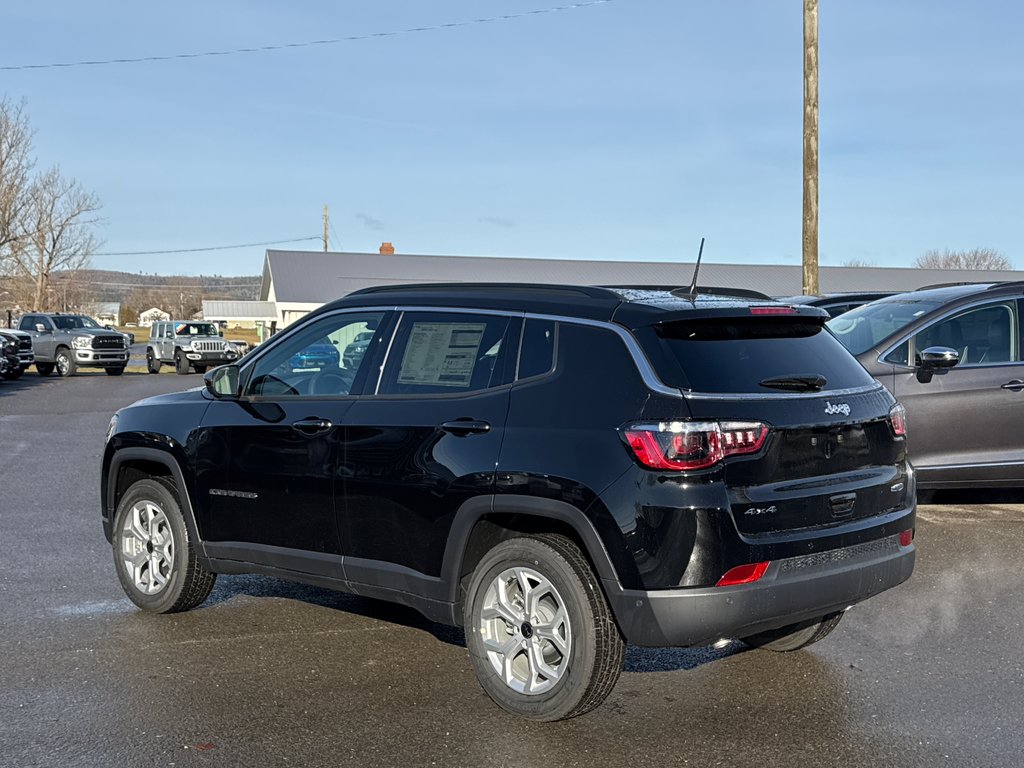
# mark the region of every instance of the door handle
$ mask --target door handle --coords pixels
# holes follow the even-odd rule
[[[453,435],[461,437],[468,436],[474,434],[483,434],[490,431],[491,425],[486,421],[467,419],[459,419],[457,420],[445,422],[440,425],[440,429]]]
[[[1014,391],[1019,391],[1024,390],[1024,381],[1018,379],[1014,379],[1002,385],[1001,384],[1001,388]]]
[[[312,436],[326,431],[332,428],[333,424],[330,420],[316,417],[312,417],[297,421],[292,423],[292,428],[307,436]]]

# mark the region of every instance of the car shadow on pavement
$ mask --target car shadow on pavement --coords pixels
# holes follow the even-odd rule
[[[290,582],[267,576],[249,574],[245,575],[218,576],[217,586],[203,605],[210,606],[224,603],[238,596],[283,598],[319,606],[427,632],[443,643],[459,647],[466,647],[463,629],[430,621],[413,608],[394,603],[313,586]],[[718,647],[680,648],[649,648],[628,645],[623,671],[633,673],[665,672],[692,669],[749,650],[741,641],[730,641]]]
[[[462,629],[430,621],[414,609],[403,605],[319,587],[286,581],[268,576],[247,574],[243,575],[219,576],[215,589],[203,604],[204,607],[223,603],[240,595],[252,597],[270,597],[294,600],[428,632],[441,642],[462,647],[466,646]]]

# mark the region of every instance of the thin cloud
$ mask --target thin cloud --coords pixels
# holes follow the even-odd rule
[[[385,225],[383,221],[364,213],[358,213],[354,215],[356,219],[362,222],[365,227],[372,230],[379,231],[385,229]]]

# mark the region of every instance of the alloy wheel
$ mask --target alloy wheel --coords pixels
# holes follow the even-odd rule
[[[568,670],[572,649],[572,630],[564,601],[555,586],[539,572],[523,567],[515,567],[503,571],[492,581],[485,594],[479,617],[479,630],[488,659],[498,675],[508,687],[517,692],[528,695],[542,694],[554,687]]]
[[[167,584],[173,572],[174,552],[174,537],[167,516],[159,506],[151,501],[140,501],[134,505],[126,517],[122,531],[121,551],[125,569],[136,589],[144,594],[151,595],[160,592]]]

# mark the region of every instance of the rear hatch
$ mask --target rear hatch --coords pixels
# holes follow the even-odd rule
[[[755,307],[717,316],[676,318],[634,331],[663,381],[685,393],[692,422],[720,425],[719,441],[740,446],[736,452],[724,451],[724,459],[714,469],[723,473],[737,530],[750,537],[839,525],[903,508],[909,501],[904,438],[896,434],[904,428],[893,399],[824,327],[825,313],[804,308],[789,314],[758,314]],[[768,428],[763,442],[758,442],[760,424]]]

